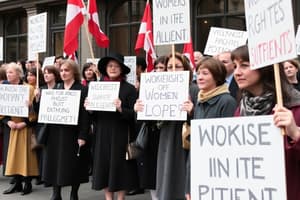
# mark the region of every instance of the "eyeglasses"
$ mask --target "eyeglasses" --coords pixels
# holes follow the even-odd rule
[[[183,69],[184,68],[183,65],[175,65],[175,68],[178,69]],[[173,69],[173,65],[168,65],[167,68],[168,70],[172,70]]]

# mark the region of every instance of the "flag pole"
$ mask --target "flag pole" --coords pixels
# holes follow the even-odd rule
[[[86,35],[86,36],[88,43],[89,48],[91,55],[91,56],[94,61],[95,56],[94,58],[94,53],[92,47],[91,41],[89,36],[87,22],[87,17],[86,19],[87,12],[85,13],[84,22],[84,27]],[[82,2],[84,6],[85,11],[87,11],[85,5],[84,1],[82,0]],[[89,6],[89,2],[88,0],[88,4]]]
[[[283,101],[282,94],[281,83],[279,67],[280,67],[278,63],[274,63],[276,64],[273,64],[274,73],[275,81],[276,92],[277,104],[278,105],[281,107],[283,106]],[[285,129],[283,128],[281,128],[281,134],[284,135],[285,135]]]
[[[175,44],[172,44],[172,66],[174,72],[176,70],[175,65]]]
[[[37,62],[36,65],[36,87],[38,90],[39,86],[39,53],[36,53],[37,56],[35,57],[37,58],[36,61]]]

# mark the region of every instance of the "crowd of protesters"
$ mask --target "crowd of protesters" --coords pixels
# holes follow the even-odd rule
[[[29,110],[29,117],[22,117],[0,116],[1,123],[0,130],[0,160],[3,166],[3,175],[11,178],[9,187],[2,194],[9,194],[17,192],[26,195],[32,192],[32,179],[36,179],[36,184],[42,184],[53,189],[52,196],[47,198],[54,200],[62,200],[61,191],[63,186],[71,186],[70,199],[74,200],[79,199],[78,191],[81,183],[89,182],[89,176],[92,176],[91,188],[95,190],[104,190],[105,200],[113,200],[115,195],[118,200],[123,200],[127,194],[133,194],[137,191],[150,190],[152,200],[190,200],[190,148],[183,148],[184,139],[190,141],[190,137],[182,138],[183,127],[193,119],[220,118],[225,117],[273,114],[274,124],[286,130],[285,141],[286,165],[288,200],[295,200],[300,199],[300,164],[299,153],[300,123],[299,62],[295,60],[290,60],[280,63],[283,97],[284,106],[278,106],[276,102],[275,86],[272,66],[254,70],[250,70],[249,55],[247,46],[241,46],[230,52],[223,52],[213,57],[203,56],[199,51],[195,52],[195,60],[196,66],[194,70],[187,57],[180,53],[173,54],[158,57],[154,64],[154,71],[149,73],[161,72],[188,71],[190,75],[189,92],[189,98],[182,102],[182,110],[188,113],[186,121],[143,121],[137,120],[137,113],[143,111],[144,107],[143,101],[138,98],[141,73],[145,72],[147,66],[144,58],[137,58],[137,78],[135,86],[127,82],[126,77],[130,70],[124,63],[123,55],[116,53],[112,53],[100,59],[97,65],[90,63],[84,63],[81,73],[78,64],[73,61],[58,57],[54,65],[45,66],[42,71],[40,63],[32,62],[20,62],[3,64],[0,69],[0,78],[1,84],[27,85],[30,89]],[[80,91],[79,117],[77,125],[53,124],[41,124],[37,122],[42,91],[47,89],[70,90]],[[113,103],[116,108],[116,112],[98,111],[88,111],[89,100],[87,96],[90,81],[109,81],[120,82],[120,88],[118,97]],[[146,127],[148,131],[147,145],[139,158],[131,160],[126,160],[126,148],[129,142],[135,141],[141,127]],[[42,129],[47,131],[45,142],[37,148],[32,148],[32,137],[38,135]]]

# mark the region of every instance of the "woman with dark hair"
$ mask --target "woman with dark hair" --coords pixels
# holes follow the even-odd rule
[[[41,69],[38,70],[39,76],[39,80],[37,80],[37,72],[36,68],[30,68],[26,73],[25,82],[26,82],[31,85],[32,85],[35,89],[37,85],[37,81],[38,81],[38,85],[40,86],[45,84],[45,83],[42,71]]]
[[[297,78],[297,74],[299,73],[300,65],[298,59],[290,59],[292,60],[287,60],[279,64],[283,67],[285,74],[289,83],[293,85],[296,90],[300,91],[300,83]]]
[[[160,130],[160,134],[158,151],[157,158],[156,186],[157,197],[159,200],[164,199],[164,200],[185,199],[185,187],[186,165],[187,152],[183,149],[182,140],[182,129],[184,121],[162,121],[159,126]],[[180,53],[176,52],[175,55],[175,59],[173,59],[173,55],[169,55],[166,60],[167,72],[182,71],[189,71],[190,83],[192,79],[192,72],[191,67],[188,60],[185,56]],[[143,111],[144,104],[141,100],[137,100],[135,107],[135,110],[138,112]],[[186,102],[181,102],[183,103],[182,110],[188,111],[188,107],[192,104],[191,100],[186,99]],[[194,88],[191,82],[190,87],[190,95]],[[188,122],[193,113],[188,113]]]
[[[157,58],[154,63],[154,71],[157,72],[162,72],[167,70],[166,67],[166,62],[168,57],[166,56],[161,56]]]
[[[97,76],[95,72],[94,71],[94,64],[92,63],[86,63],[83,65],[82,74],[82,82],[81,82],[84,86],[88,86],[89,82],[92,81],[97,81]]]
[[[283,102],[283,106],[276,105],[276,97],[275,90],[276,92],[274,77],[273,66],[269,66],[253,70],[250,69],[248,46],[242,46],[235,49],[232,53],[232,59],[236,66],[234,73],[234,76],[238,85],[242,92],[242,96],[237,110],[235,114],[237,116],[248,116],[273,114],[274,123],[276,126],[284,129],[286,134],[284,135],[285,155],[287,199],[290,200],[296,200],[300,199],[300,158],[299,160],[300,151],[300,93],[288,83],[282,68],[280,68],[280,73]]]
[[[156,187],[156,182],[157,160],[158,146],[159,142],[160,126],[161,122],[157,121],[137,121],[136,124],[137,130],[137,134],[141,128],[143,122],[144,123],[148,132],[148,136],[147,145],[143,150],[143,154],[137,159],[138,168],[139,172],[139,180],[140,188],[142,188],[142,192],[145,189],[150,189],[151,196],[152,200],[157,200]],[[167,56],[160,56],[155,60],[154,65],[154,72],[166,72],[166,64]],[[134,107],[140,103],[138,99]],[[140,191],[138,190],[136,194]]]
[[[53,187],[53,192],[51,200],[61,200],[61,187],[66,186],[71,186],[70,200],[78,200],[78,190],[81,183],[89,182],[88,170],[89,150],[86,146],[88,130],[90,123],[88,113],[83,106],[84,100],[87,94],[87,88],[80,83],[80,73],[78,64],[71,60],[63,60],[60,69],[60,75],[62,82],[56,85],[53,89],[70,90],[77,90],[81,91],[78,122],[77,125],[51,124],[47,124],[47,139],[44,150],[43,161],[43,169],[42,180],[47,184],[51,184]],[[50,68],[46,68],[49,74],[51,70]],[[80,149],[80,154],[78,157],[78,149]]]
[[[138,184],[137,167],[134,160],[126,160],[126,147],[130,138],[135,136],[135,129],[134,124],[135,122],[133,106],[136,99],[136,90],[133,85],[129,84],[126,80],[126,75],[130,72],[130,68],[124,64],[124,57],[119,54],[111,54],[99,60],[98,68],[103,77],[101,81],[116,81],[120,82],[119,97],[113,102],[116,107],[116,112],[93,111],[92,116],[96,124],[96,131],[95,129],[96,139],[94,157],[93,177],[92,184],[92,189],[99,190],[104,189],[106,200],[112,200],[115,192],[117,193],[117,199],[121,200],[125,198],[125,192],[137,188]]]
[[[35,91],[35,97],[34,108],[37,113],[39,112],[39,104],[41,92],[41,90],[46,89],[53,89],[59,81],[61,81],[59,73],[59,70],[53,65],[48,65],[44,67],[43,72],[45,73],[41,74],[40,75],[41,78],[43,75],[44,84],[40,83],[40,88],[36,88]],[[43,182],[41,179],[43,164],[43,149],[38,148],[37,150],[36,148],[37,156],[38,156],[39,168],[40,175],[38,178],[37,176],[36,183],[34,184],[39,185],[43,183]],[[39,132],[41,128],[43,125],[39,123],[36,126],[36,131],[35,131],[37,139],[39,136]]]
[[[191,113],[194,108],[194,119],[220,118],[221,117],[232,117],[236,108],[236,103],[235,99],[231,96],[226,83],[226,76],[227,72],[225,67],[223,63],[216,59],[211,57],[203,57],[196,69],[197,75],[197,84],[200,90],[197,97],[197,103],[193,106],[188,106],[189,110],[187,111]],[[187,166],[186,195],[187,200],[191,199],[190,196],[190,154]]]

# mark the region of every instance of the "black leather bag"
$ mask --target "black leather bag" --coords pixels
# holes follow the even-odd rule
[[[136,146],[134,142],[129,143],[127,144],[126,155],[126,160],[132,160],[137,158],[141,156],[143,152],[143,151],[140,147]]]
[[[145,121],[142,125],[137,137],[135,142],[136,146],[140,148],[141,149],[145,149],[148,143],[148,127]]]
[[[48,133],[48,126],[47,124],[43,124],[43,126],[42,124],[37,132],[37,143],[41,145],[46,145],[47,141]]]

